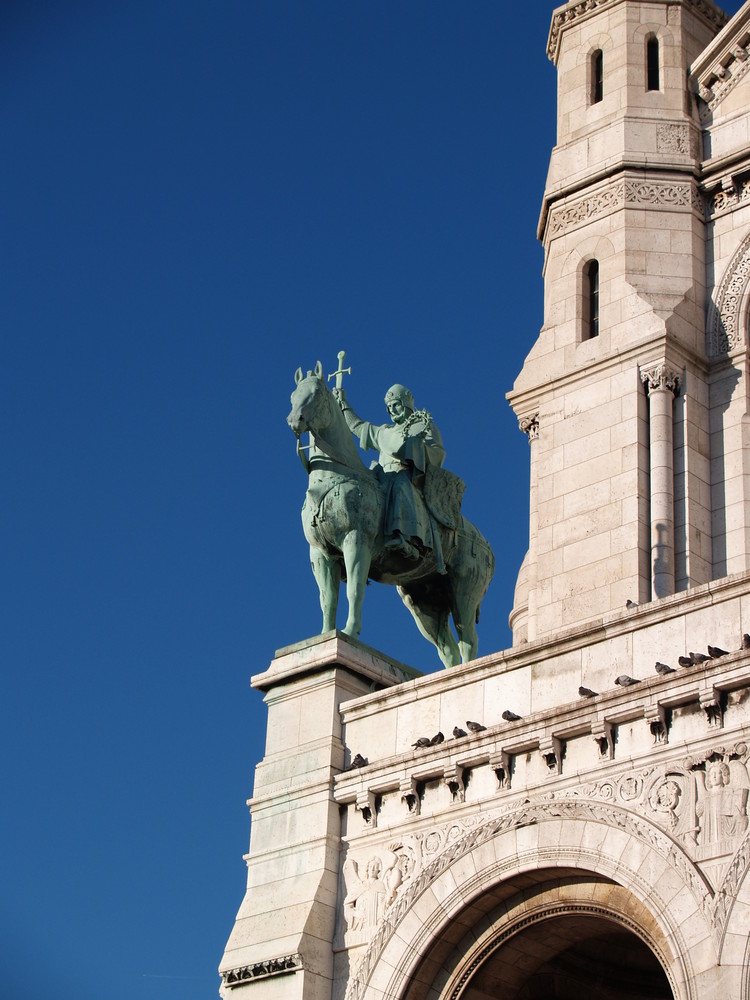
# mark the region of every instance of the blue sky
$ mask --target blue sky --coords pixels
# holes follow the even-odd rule
[[[248,680],[268,667],[276,649],[318,633],[321,613],[298,517],[306,484],[285,420],[296,367],[334,369],[338,350],[347,351],[349,401],[364,418],[386,420],[383,393],[395,381],[405,382],[442,431],[449,467],[468,482],[463,510],[494,546],[498,564],[480,622],[480,654],[508,647],[513,588],[528,539],[528,445],[504,399],[542,323],[542,252],[535,235],[554,124],[555,73],[544,52],[553,3],[341,2],[130,0],[129,4],[6,0],[0,15],[2,340],[0,399],[3,421],[3,632],[4,886],[0,908],[0,979],[5,997],[93,1000],[190,1000],[217,995],[217,965],[243,894],[253,769],[263,752],[265,707]],[[361,641],[426,672],[442,668],[391,588],[368,588]]]

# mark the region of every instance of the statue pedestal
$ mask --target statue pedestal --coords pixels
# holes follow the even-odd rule
[[[333,974],[333,940],[339,860],[340,814],[332,795],[332,775],[349,764],[341,737],[340,703],[421,676],[419,672],[390,659],[336,630],[279,650],[266,672],[253,676],[251,686],[264,692],[269,712],[265,756],[256,769],[253,796],[249,803],[252,819],[247,888],[220,965],[223,997],[284,1000],[330,1000]]]

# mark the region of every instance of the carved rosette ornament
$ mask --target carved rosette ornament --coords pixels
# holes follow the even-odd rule
[[[681,374],[663,362],[641,369],[641,380],[646,388],[648,394],[658,390],[669,390],[675,395],[679,394],[681,378]]]
[[[528,436],[529,443],[538,439],[539,433],[539,415],[538,413],[518,419],[520,430]]]

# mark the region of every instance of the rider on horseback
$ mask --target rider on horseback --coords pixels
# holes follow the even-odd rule
[[[434,551],[439,572],[445,572],[438,533],[424,503],[416,500],[415,491],[422,495],[427,467],[441,467],[445,457],[441,436],[429,413],[424,410],[415,410],[412,393],[402,384],[395,384],[386,393],[385,404],[394,423],[375,425],[359,418],[349,406],[343,388],[334,388],[333,393],[340,405],[349,428],[359,439],[359,444],[364,450],[375,449],[379,451],[378,463],[373,465],[374,470],[386,485],[386,500],[384,529],[386,549],[414,563],[427,551]]]

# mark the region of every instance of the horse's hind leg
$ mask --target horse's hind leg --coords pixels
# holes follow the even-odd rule
[[[321,549],[311,546],[310,551],[311,564],[314,576],[319,589],[320,603],[323,614],[323,625],[322,632],[327,632],[336,628],[336,617],[341,571],[339,563],[335,560],[329,559]]]
[[[462,619],[461,626],[457,625],[457,630],[459,637],[458,647],[460,651],[461,662],[466,663],[476,658],[478,647],[478,637],[474,620],[476,613],[476,608],[468,623]]]
[[[465,663],[476,658],[478,647],[478,636],[476,628],[476,623],[478,615],[478,604],[473,587],[471,593],[464,595],[457,595],[453,611],[453,618],[458,636],[458,645],[460,652],[461,663]]]
[[[405,605],[412,615],[421,634],[436,647],[441,660],[444,666],[449,667],[457,665],[460,661],[459,647],[451,630],[447,610],[441,610],[425,603],[417,603],[414,597],[399,586],[397,590]]]

